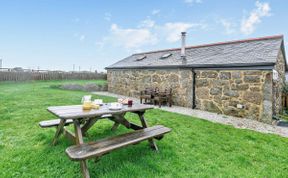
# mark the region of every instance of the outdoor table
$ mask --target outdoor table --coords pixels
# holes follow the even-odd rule
[[[112,130],[116,130],[119,125],[124,125],[126,128],[136,130],[147,128],[148,126],[144,117],[145,110],[153,109],[153,106],[151,106],[140,104],[133,104],[133,106],[129,107],[125,104],[121,110],[110,110],[108,104],[105,104],[99,108],[101,109],[82,110],[82,105],[60,106],[56,106],[48,107],[48,111],[60,118],[60,122],[57,128],[52,144],[55,145],[59,137],[63,133],[68,138],[73,141],[78,145],[83,144],[83,137],[88,130],[100,119],[108,119],[114,122]],[[134,123],[130,122],[124,117],[127,112],[129,112],[137,114],[141,122],[141,126]],[[86,177],[89,177],[89,174],[86,162],[85,160],[80,162],[82,174]],[[71,132],[64,127],[67,119],[73,119],[74,129],[75,133]],[[157,146],[152,137],[151,139],[148,140],[151,148],[155,150],[158,150]]]

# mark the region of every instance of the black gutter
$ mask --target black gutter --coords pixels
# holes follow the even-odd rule
[[[187,68],[200,69],[240,69],[271,69],[274,67],[275,63],[251,63],[247,64],[239,63],[235,63],[233,64],[200,64],[188,65],[190,64],[184,65],[172,65],[154,66],[136,66],[118,67],[108,67],[104,68],[107,70],[112,69],[183,69]]]
[[[193,84],[191,85],[193,85],[192,88],[192,109],[195,109],[196,107],[196,95],[195,91],[196,93],[195,87],[196,89],[196,72],[192,69]]]

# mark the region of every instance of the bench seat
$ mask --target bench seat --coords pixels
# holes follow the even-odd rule
[[[150,139],[154,137],[161,136],[171,131],[171,129],[163,126],[161,125],[156,125],[158,126],[149,127],[144,129],[138,130],[132,132],[101,140],[95,142],[85,143],[80,145],[76,145],[69,147],[66,149],[66,153],[71,160],[78,161],[84,160],[95,157],[99,157],[108,152],[130,145],[138,143],[142,141]]]
[[[60,121],[60,119],[54,119],[52,120],[48,120],[39,122],[39,126],[42,128],[57,127],[59,125]],[[69,125],[73,123],[73,120],[71,119],[67,119],[65,125],[65,126]],[[101,116],[101,118],[111,118],[112,116],[111,114],[108,114]]]
[[[60,121],[60,119],[54,119],[52,120],[48,120],[39,122],[39,126],[42,128],[57,127],[59,125]],[[74,122],[73,121],[72,119],[67,119],[65,125],[65,126],[70,124]]]

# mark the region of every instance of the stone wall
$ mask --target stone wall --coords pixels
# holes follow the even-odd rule
[[[278,80],[273,80],[273,114],[278,114],[282,112],[282,96],[283,88],[285,84],[285,64],[286,66],[282,50],[280,50],[278,56],[276,64],[274,67],[274,71],[275,69],[278,73],[278,77],[279,76]]]
[[[279,56],[279,62],[275,67],[279,72],[280,80],[276,82],[272,82],[272,70],[196,70],[195,92],[196,98],[196,108],[202,110],[240,117],[244,117],[268,123],[271,123],[272,114],[278,113],[281,109],[281,96],[283,79],[285,71],[283,72],[284,59],[282,53]],[[111,92],[128,96],[138,97],[141,91],[148,87],[157,87],[162,90],[172,87],[173,93],[173,101],[175,105],[188,107],[192,107],[193,97],[193,74],[191,69],[157,69],[153,70],[149,69],[119,69],[115,70],[107,70],[108,87],[108,91]],[[274,92],[278,90],[278,94]],[[239,108],[239,106],[243,106],[243,108]]]
[[[196,96],[196,108],[213,112],[240,117],[244,117],[265,122],[271,122],[272,114],[271,102],[272,102],[272,86],[271,71],[251,70],[236,70],[226,71],[222,70],[218,71],[214,70],[200,70],[196,72],[196,86],[195,90]],[[237,105],[240,106],[242,105],[245,108],[240,109]],[[264,104],[264,96],[266,102]]]
[[[159,69],[155,70],[141,69],[133,69],[123,70],[118,69],[116,70],[107,70],[108,87],[108,91],[111,92],[128,96],[138,97],[141,91],[148,87],[157,87],[161,90],[165,90],[163,89],[172,87],[173,97],[173,103],[176,105],[188,107],[192,107],[192,98],[193,96],[192,91],[193,79],[192,75],[192,71],[188,69],[187,70],[183,69],[162,69],[164,70]]]

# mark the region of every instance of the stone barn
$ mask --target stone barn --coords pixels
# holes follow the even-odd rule
[[[108,89],[109,92],[130,96],[137,97],[141,91],[147,87],[158,87],[159,89],[172,88],[173,92],[173,104],[181,106],[229,115],[248,118],[268,123],[271,123],[273,115],[280,113],[282,109],[282,91],[285,81],[286,61],[283,38],[281,35],[234,41],[215,43],[196,46],[185,46],[185,34],[183,31],[182,36],[182,44],[181,48],[168,49],[134,54],[115,63],[107,67]]]

